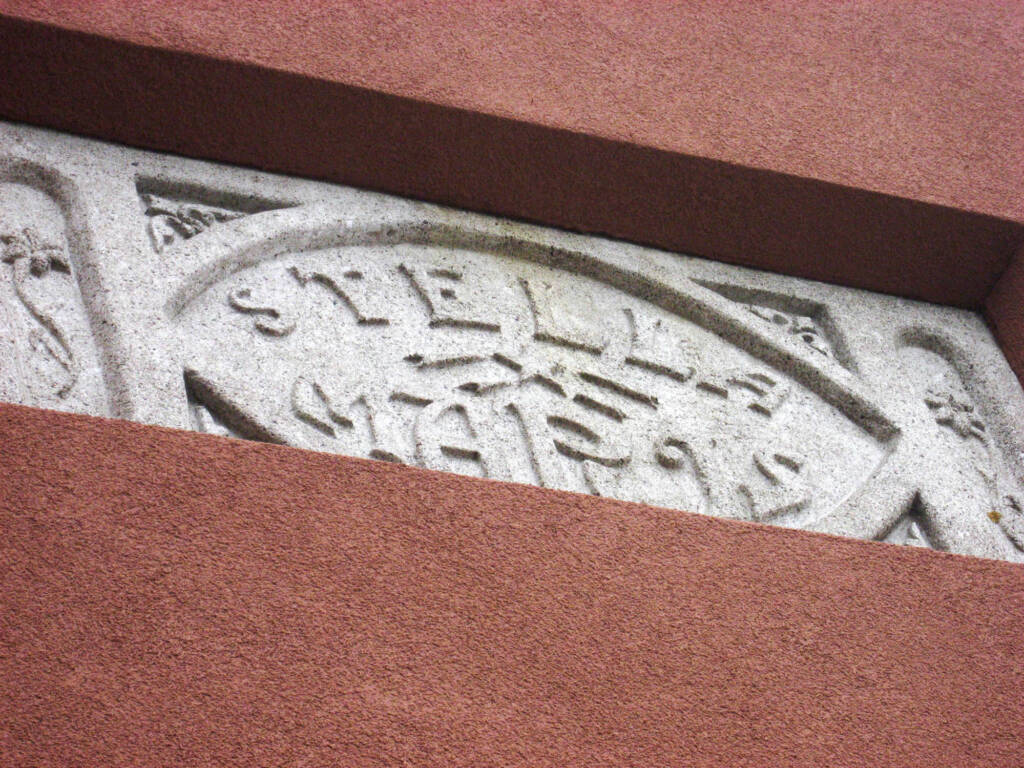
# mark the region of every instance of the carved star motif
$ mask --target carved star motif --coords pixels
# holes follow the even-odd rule
[[[67,259],[60,245],[45,241],[39,232],[31,228],[26,228],[20,232],[0,234],[0,242],[3,246],[1,260],[8,263],[12,263],[21,258],[29,258],[31,262],[30,270],[32,275],[38,277],[44,275],[52,269],[67,271],[69,267]]]
[[[985,441],[985,425],[974,413],[974,407],[972,403],[954,393],[950,389],[943,387],[931,387],[925,395],[925,403],[933,413],[936,423],[950,428],[959,436],[963,438],[975,437],[980,440]]]
[[[515,372],[519,386],[523,386],[531,382],[535,382],[563,397],[567,395],[567,386],[565,380],[565,371],[561,366],[541,359],[536,355],[531,353],[527,348],[517,353],[495,352],[492,359]]]

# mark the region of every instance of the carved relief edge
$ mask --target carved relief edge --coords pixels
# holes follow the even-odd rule
[[[853,374],[804,345],[781,344],[770,326],[760,328],[752,324],[744,308],[683,274],[652,276],[630,254],[612,255],[567,248],[558,242],[560,236],[520,224],[511,235],[506,224],[461,214],[457,223],[441,210],[434,216],[391,214],[356,214],[335,202],[315,204],[257,214],[222,224],[215,240],[203,232],[180,246],[178,258],[185,277],[167,288],[161,303],[171,320],[205,290],[230,275],[284,254],[337,247],[410,245],[442,246],[528,261],[588,277],[645,300],[729,340],[734,345],[795,378],[880,442],[889,443],[898,433],[898,421],[881,401]]]
[[[101,288],[102,278],[93,259],[93,240],[86,213],[85,197],[77,182],[69,175],[59,171],[55,164],[25,152],[25,147],[21,147],[21,152],[10,151],[0,152],[0,182],[22,184],[47,196],[57,205],[63,215],[68,252],[67,268],[72,277],[83,308],[90,341],[97,356],[102,378],[103,414],[116,416],[130,413],[130,407],[118,394],[125,391],[118,333],[112,324],[104,321],[112,315]]]
[[[985,423],[999,411],[974,380],[975,365],[970,352],[941,329],[915,325],[896,332],[894,340],[900,348],[919,348],[935,354],[947,364],[954,377],[953,388],[930,386],[918,394],[920,402],[916,403],[922,422],[932,422],[966,444],[974,444],[984,458],[973,460],[969,476],[987,488],[988,510],[978,509],[970,521],[975,530],[969,550],[958,547],[957,552],[983,557],[1003,558],[1004,554],[991,527],[982,518],[997,524],[1008,541],[1019,550],[1024,551],[1024,522],[1017,484],[1003,458],[1012,454],[1011,447],[1003,444],[1001,429],[990,433]],[[929,442],[917,439],[916,428],[890,442],[887,453],[864,483],[827,515],[810,526],[809,530],[864,539],[883,539],[909,515],[914,525],[940,526],[923,532],[928,535],[917,545],[932,546],[931,539],[938,538],[940,544],[947,533],[932,517],[947,505],[931,503],[933,495],[941,495],[941,490],[925,478],[938,467],[951,471],[940,458],[920,453],[920,445]],[[917,482],[907,482],[906,477],[917,478]],[[958,520],[956,528],[963,527],[963,520]]]

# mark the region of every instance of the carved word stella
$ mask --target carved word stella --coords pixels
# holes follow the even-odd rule
[[[752,361],[743,369],[701,372],[696,350],[641,303],[609,309],[619,315],[617,324],[580,314],[561,292],[565,287],[541,278],[516,277],[512,287],[529,310],[532,331],[524,337],[509,333],[508,322],[490,306],[480,285],[470,284],[465,268],[408,260],[389,266],[363,261],[357,264],[334,260],[324,263],[283,265],[287,283],[331,297],[356,329],[387,329],[404,316],[389,287],[402,280],[428,316],[427,328],[448,331],[441,347],[422,341],[401,352],[406,371],[395,384],[381,386],[363,371],[330,379],[311,371],[299,372],[288,385],[288,406],[295,419],[325,439],[338,442],[337,451],[439,469],[477,467],[472,473],[496,479],[520,480],[509,466],[514,450],[525,448],[534,481],[544,486],[616,496],[642,463],[664,473],[685,472],[705,483],[704,459],[695,455],[693,439],[663,414],[658,394],[665,386],[692,389],[692,396],[769,421],[790,396],[790,385],[777,373]],[[805,459],[784,450],[750,450],[748,477],[735,488],[737,500],[748,508],[744,516],[763,520],[805,508],[810,497]],[[283,339],[301,331],[301,313],[242,282],[227,292],[226,303],[235,312],[251,318],[252,328],[267,339]],[[461,349],[456,331],[473,332],[476,343]],[[515,423],[518,439],[497,438],[508,423]]]

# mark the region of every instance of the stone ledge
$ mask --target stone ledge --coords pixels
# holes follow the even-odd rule
[[[1002,275],[985,301],[985,314],[1008,361],[1020,380],[1024,383],[1024,246],[1022,246],[1015,258]]]

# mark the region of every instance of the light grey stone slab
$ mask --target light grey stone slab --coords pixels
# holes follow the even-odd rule
[[[561,232],[337,186],[143,152],[23,126],[0,124],[0,399],[32,405],[109,416],[595,494],[723,516],[997,558],[1024,560],[1024,394],[982,320],[975,313],[744,269],[608,240]]]

